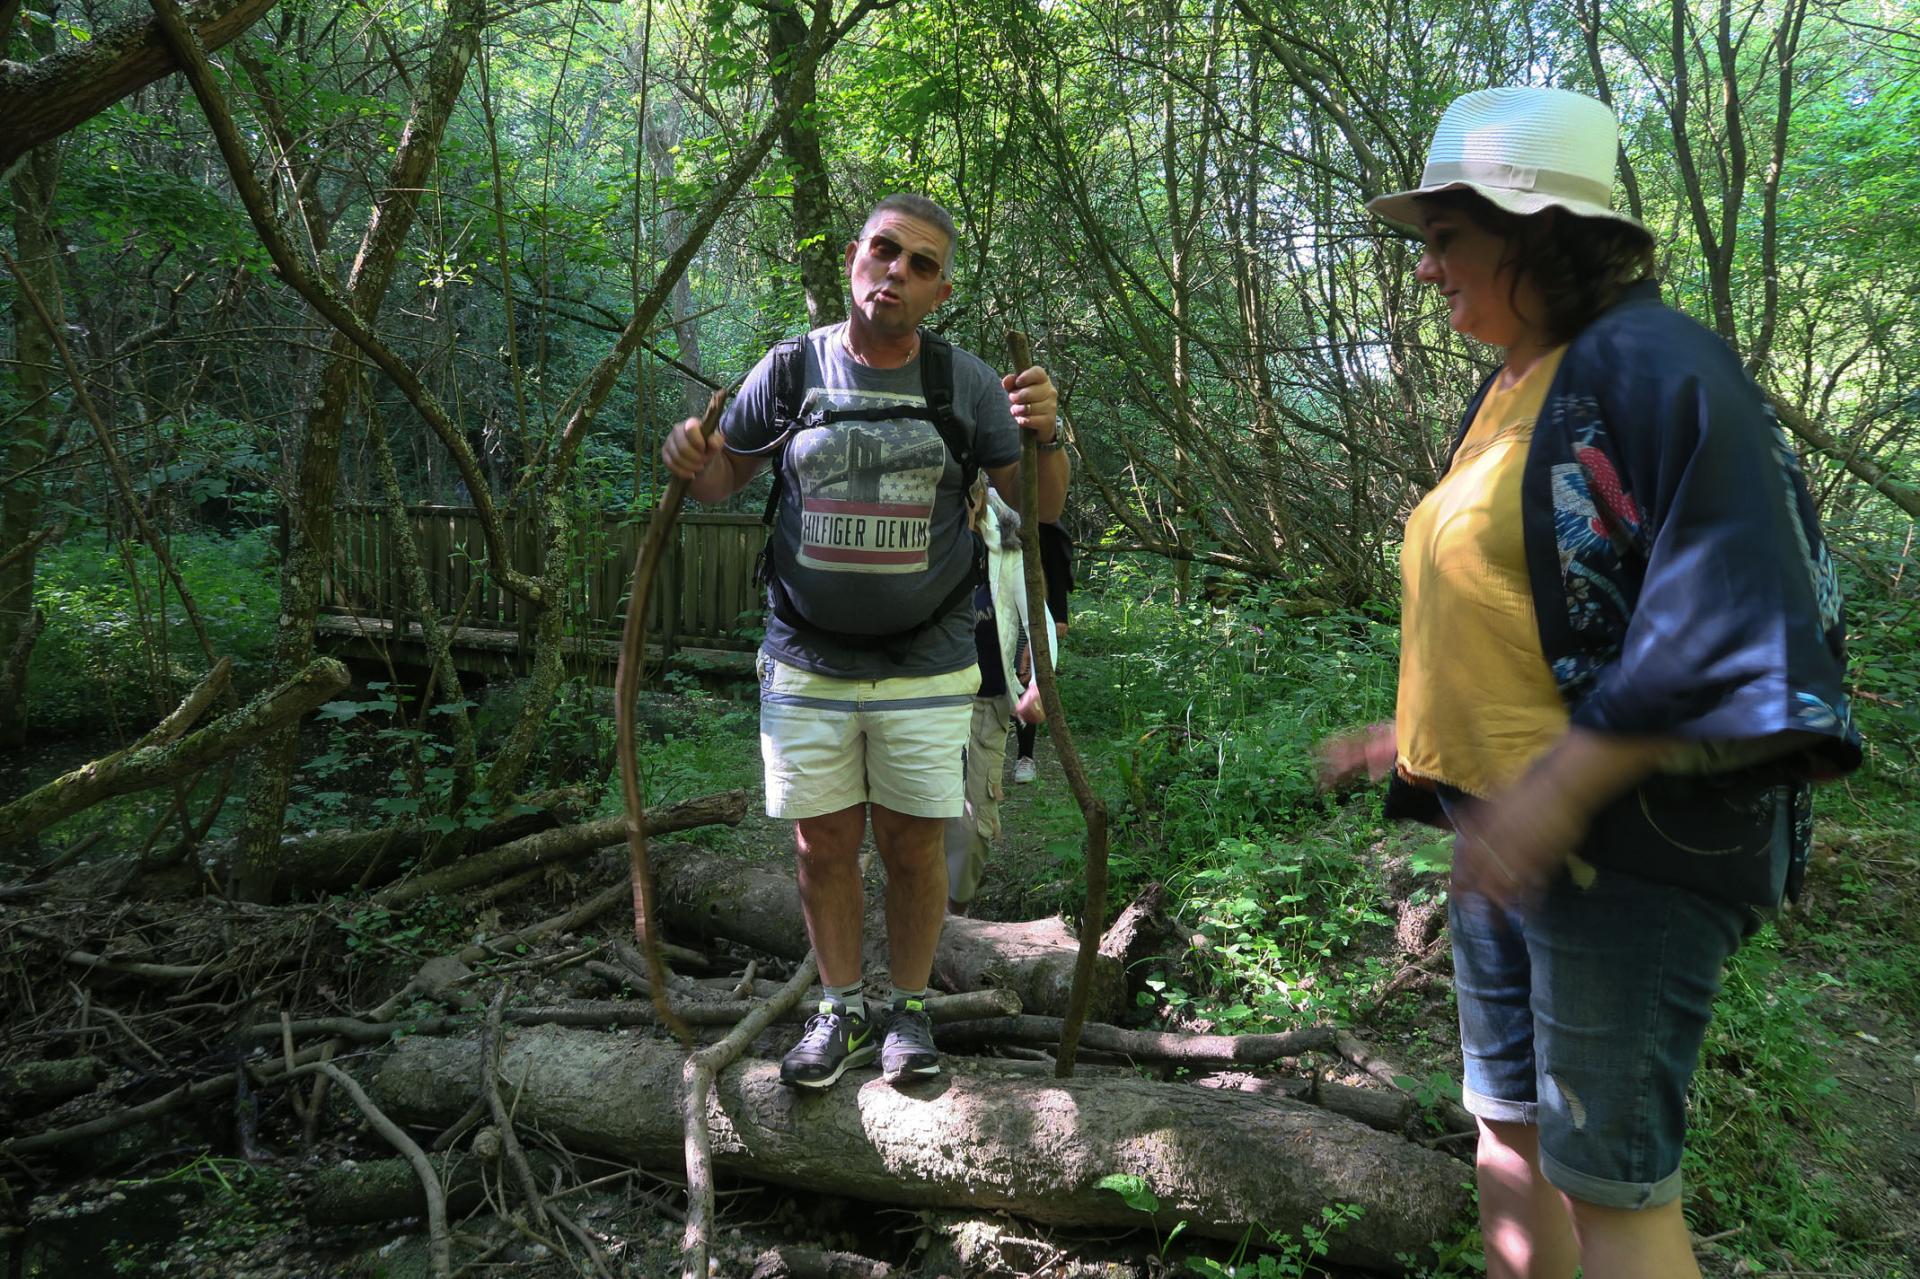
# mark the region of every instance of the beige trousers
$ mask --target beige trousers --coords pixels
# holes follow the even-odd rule
[[[965,811],[961,817],[948,819],[945,835],[949,899],[958,905],[970,904],[978,892],[990,858],[1002,835],[1000,808],[1004,795],[1004,773],[1011,700],[1004,696],[974,698],[968,742],[964,760]]]

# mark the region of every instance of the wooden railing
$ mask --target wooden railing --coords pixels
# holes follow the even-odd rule
[[[751,652],[763,602],[752,581],[754,563],[765,537],[757,515],[686,512],[679,518],[650,603],[648,642],[664,655],[685,648]],[[407,518],[421,551],[431,605],[441,620],[469,631],[531,633],[534,617],[526,604],[503,588],[489,571],[490,555],[475,511],[468,507],[418,505],[407,508]],[[364,621],[381,618],[398,634],[419,618],[395,557],[397,528],[384,506],[352,504],[336,508],[333,562],[323,592],[325,611]],[[647,526],[610,514],[576,528],[568,556],[568,634],[583,641],[615,641],[621,634],[632,568]],[[502,514],[516,570],[537,575],[543,559],[534,520]]]

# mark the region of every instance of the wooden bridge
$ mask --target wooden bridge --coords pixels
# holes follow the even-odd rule
[[[648,655],[662,664],[698,671],[751,673],[764,601],[752,584],[753,567],[766,534],[757,515],[687,512],[679,517],[649,605]],[[419,505],[406,508],[407,526],[420,548],[431,606],[442,625],[451,628],[455,664],[461,671],[496,677],[530,670],[535,613],[488,572],[491,559],[476,512],[471,507]],[[335,554],[324,588],[319,634],[322,643],[350,657],[416,667],[429,664],[417,612],[401,576],[395,545],[401,530],[384,505],[348,504],[335,509]],[[569,668],[611,685],[634,565],[647,524],[609,513],[576,529],[568,552],[566,652]],[[538,574],[542,559],[533,520],[501,513],[517,571]]]

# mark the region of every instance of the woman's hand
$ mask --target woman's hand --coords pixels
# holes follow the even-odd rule
[[[1507,905],[1521,904],[1543,890],[1579,845],[1591,823],[1594,811],[1559,788],[1538,780],[1524,780],[1493,799],[1460,804],[1452,815],[1456,832],[1452,879],[1456,888],[1476,892]]]
[[[1545,887],[1578,848],[1601,809],[1639,784],[1668,756],[1676,743],[1666,739],[1612,735],[1573,727],[1517,781],[1489,800],[1467,803],[1455,814],[1456,840],[1454,884],[1509,904],[1522,902]]]
[[[1394,721],[1390,720],[1335,735],[1322,741],[1317,750],[1318,761],[1317,780],[1322,790],[1344,786],[1364,772],[1370,780],[1377,781],[1386,776],[1394,767],[1397,756],[1397,741]]]

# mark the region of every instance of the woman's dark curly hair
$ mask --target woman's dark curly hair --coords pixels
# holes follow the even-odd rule
[[[1528,277],[1546,302],[1548,314],[1538,319],[1555,342],[1567,342],[1617,301],[1629,286],[1654,276],[1654,246],[1648,233],[1619,220],[1578,216],[1557,208],[1530,215],[1509,214],[1470,189],[1451,189],[1418,198],[1428,208],[1458,212],[1506,243],[1501,266],[1514,268],[1511,300],[1517,304],[1518,281]]]

